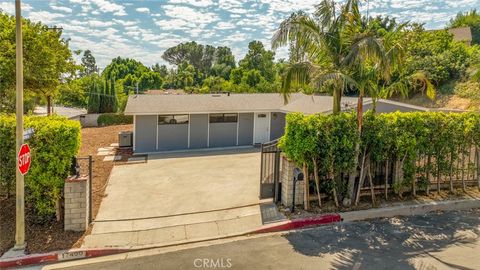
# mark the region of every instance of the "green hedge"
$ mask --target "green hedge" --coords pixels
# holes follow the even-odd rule
[[[31,157],[31,166],[29,172],[25,177],[26,197],[26,203],[33,205],[37,216],[43,218],[47,218],[55,213],[55,203],[60,196],[64,185],[64,180],[67,176],[71,165],[72,159],[77,153],[79,149],[81,141],[81,128],[79,122],[66,119],[62,117],[53,116],[51,117],[25,117],[24,128],[33,128],[36,132],[28,142],[32,152]],[[16,124],[14,116],[0,116],[0,148],[3,152],[0,156],[0,182],[2,193],[11,193],[14,188],[15,182],[15,128]]]
[[[319,173],[324,179],[338,178],[341,174],[345,175],[355,169],[356,159],[361,163],[363,158],[370,162],[396,162],[403,170],[402,176],[395,181],[395,189],[400,190],[411,185],[417,173],[434,175],[434,177],[451,175],[457,161],[463,162],[462,157],[466,156],[471,147],[480,147],[480,113],[459,113],[423,112],[376,114],[368,112],[364,116],[362,132],[358,132],[355,113],[343,113],[335,115],[316,115],[306,116],[296,113],[287,115],[285,135],[280,139],[280,145],[288,158],[300,164],[306,163],[311,168],[314,159],[317,164]],[[418,160],[427,157],[432,161],[429,165],[419,164]],[[341,185],[340,191],[345,192],[346,183],[344,179],[336,182]],[[342,194],[347,197],[354,194]],[[354,147],[359,143],[360,147]]]
[[[99,116],[97,120],[98,125],[101,126],[119,125],[126,124],[132,124],[133,122],[133,116],[129,115],[120,114],[112,113],[104,113]]]

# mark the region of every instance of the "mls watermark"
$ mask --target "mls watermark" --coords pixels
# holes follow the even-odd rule
[[[233,266],[232,261],[230,258],[197,258],[193,260],[193,264],[195,268],[204,268],[215,269],[230,268]]]

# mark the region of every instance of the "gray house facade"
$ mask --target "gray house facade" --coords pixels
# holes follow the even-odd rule
[[[272,94],[202,94],[180,95],[137,95],[129,97],[125,111],[126,115],[134,115],[133,149],[134,153],[148,153],[179,150],[249,146],[267,142],[281,137],[284,133],[286,114],[290,112],[300,112],[305,114],[322,113],[331,113],[333,100],[331,96],[309,96],[302,94],[292,94],[287,105],[284,98],[278,93]],[[376,102],[378,112],[427,110],[425,108],[413,106],[402,103],[380,100]],[[344,109],[354,109],[357,99],[345,97],[342,100]],[[371,106],[371,99],[365,99],[365,111]]]

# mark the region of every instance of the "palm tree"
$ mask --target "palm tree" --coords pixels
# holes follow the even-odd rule
[[[350,88],[364,89],[359,76],[353,76],[357,73],[359,65],[368,60],[374,63],[382,62],[385,54],[381,40],[370,34],[357,32],[361,25],[361,18],[358,7],[359,0],[347,0],[337,12],[336,3],[332,0],[324,0],[317,5],[314,15],[309,15],[303,12],[294,13],[289,18],[282,22],[279,28],[272,38],[272,45],[273,49],[293,43],[295,48],[304,53],[301,57],[297,56],[294,62],[290,63],[286,71],[282,85],[282,92],[287,100],[292,85],[311,84],[317,89],[323,88],[330,89],[333,93],[333,113],[341,112],[341,97],[343,92]],[[362,96],[364,91],[360,91]]]

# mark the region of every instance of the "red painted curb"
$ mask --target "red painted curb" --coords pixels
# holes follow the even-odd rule
[[[341,217],[340,214],[325,214],[327,215],[316,216],[312,217],[302,218],[291,220],[286,223],[273,224],[258,230],[254,233],[263,233],[283,231],[295,229],[305,228],[319,225],[323,225],[341,221]]]
[[[79,249],[77,250],[74,249],[70,250],[65,250],[39,254],[34,254],[4,259],[0,259],[0,269],[15,267],[38,264],[61,261],[65,261],[88,258],[96,257],[100,256],[111,255],[129,251],[132,251],[128,249],[99,249],[85,250]]]

